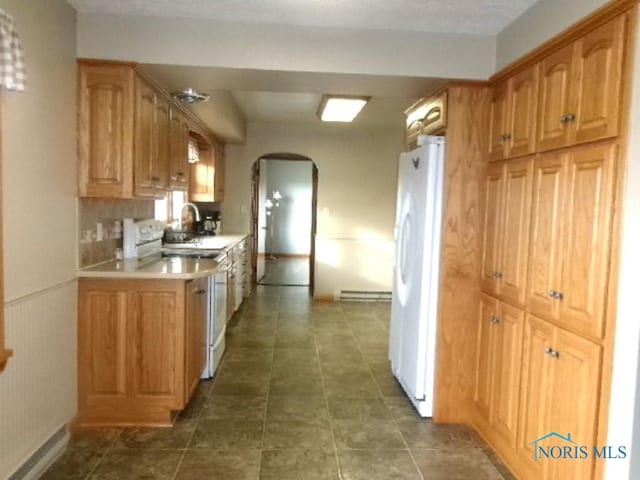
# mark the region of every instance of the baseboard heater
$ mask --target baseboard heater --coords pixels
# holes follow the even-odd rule
[[[343,301],[352,301],[375,302],[390,302],[392,298],[392,293],[385,291],[369,291],[347,290],[340,290],[338,300]]]

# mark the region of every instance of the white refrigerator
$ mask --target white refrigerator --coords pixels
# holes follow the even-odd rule
[[[433,413],[436,337],[438,309],[442,227],[444,151],[444,137],[423,136],[418,139],[418,149],[400,155],[399,164],[395,232],[395,257],[389,353],[392,371],[420,415],[424,417],[431,417]]]

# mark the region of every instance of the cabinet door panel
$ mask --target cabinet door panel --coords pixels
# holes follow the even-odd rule
[[[80,397],[86,401],[92,397],[109,396],[124,396],[127,392],[126,377],[127,379],[126,351],[127,297],[126,292],[112,291],[89,290],[83,291],[80,297],[80,306],[81,310],[79,328],[80,349],[79,354],[80,390],[84,392]]]
[[[493,387],[495,363],[495,333],[496,327],[492,320],[497,314],[498,303],[496,299],[481,293],[478,323],[478,339],[476,361],[476,372],[474,396],[474,401],[477,411],[481,414],[488,420],[491,414],[491,406]]]
[[[155,118],[156,114],[156,94],[154,89],[141,79],[137,79],[136,86],[135,142],[134,169],[134,191],[137,196],[154,196],[153,185],[153,172],[152,172],[154,160],[157,154],[157,131]]]
[[[560,302],[561,321],[568,326],[585,334],[600,337],[604,334],[604,316],[610,248],[611,220],[613,209],[613,196],[615,169],[615,146],[609,145],[586,148],[576,151],[568,155],[565,203],[565,211],[562,221],[565,226],[561,286],[563,298]]]
[[[191,165],[190,178],[190,184],[189,193],[191,201],[202,202],[210,202],[214,201],[214,186],[215,164],[215,151],[213,145],[204,146],[200,145],[200,160],[198,163]]]
[[[515,161],[509,161],[506,166],[506,170],[502,208],[503,226],[501,232],[501,264],[500,292],[502,297],[518,304],[523,305],[525,301],[527,273],[527,260],[529,241],[529,231],[531,220],[531,199],[533,176],[533,159]]]
[[[527,301],[531,311],[544,316],[556,318],[558,314],[558,302],[550,296],[550,290],[560,290],[560,261],[561,257],[560,246],[562,218],[562,198],[564,178],[563,155],[548,155],[538,159],[534,164],[534,174],[531,227],[527,290]]]
[[[131,377],[133,394],[137,396],[152,397],[166,397],[168,401],[173,401],[178,393],[176,388],[178,381],[176,373],[176,361],[180,356],[180,338],[176,316],[176,297],[174,293],[168,292],[146,291],[136,291],[131,294],[132,311],[130,318],[130,326],[129,339],[131,346]]]
[[[507,81],[493,89],[490,111],[490,120],[489,129],[490,133],[489,146],[489,160],[491,161],[504,159],[506,155],[506,143],[503,137],[507,132],[505,131],[509,122],[508,117],[509,85]]]
[[[576,117],[574,129],[575,141],[579,143],[592,141],[617,135],[619,130],[620,98],[621,92],[624,39],[627,19],[624,15],[609,22],[578,40],[576,50],[576,74],[579,79],[575,92]]]
[[[520,371],[522,356],[522,340],[524,324],[524,311],[504,303],[500,303],[499,314],[499,323],[496,328],[496,340],[495,381],[493,395],[493,425],[508,441],[512,446],[516,447],[516,441],[518,406],[520,382]]]
[[[185,373],[186,377],[185,386],[185,402],[188,401],[198,385],[200,378],[206,362],[206,350],[207,346],[206,341],[206,281],[202,280],[196,280],[188,283],[186,295],[187,302],[185,319],[186,323],[186,358]]]
[[[558,353],[558,357],[552,359],[554,366],[554,381],[552,391],[553,408],[551,408],[550,428],[564,434],[571,433],[573,439],[580,445],[590,446],[595,444],[597,409],[600,385],[601,347],[593,343],[561,329],[557,329],[556,340],[553,347]],[[559,460],[549,462],[550,473],[549,478],[558,479],[587,479],[592,478],[594,463],[592,459],[578,460]],[[565,446],[566,442],[557,444]],[[553,445],[554,441],[547,444]]]
[[[216,149],[215,168],[214,176],[215,198],[215,202],[220,202],[224,201],[225,189],[225,175],[226,161],[224,148],[223,144]]]
[[[155,120],[156,124],[156,137],[157,141],[156,152],[152,165],[152,179],[154,186],[156,196],[163,196],[168,186],[168,174],[170,154],[170,109],[169,102],[162,96],[157,97]]]
[[[497,295],[499,290],[499,280],[496,276],[501,271],[500,260],[500,249],[502,230],[501,220],[502,216],[502,195],[504,174],[505,168],[504,164],[489,166],[485,180],[484,203],[484,222],[483,243],[481,287],[484,291]]]
[[[537,474],[536,478],[546,478],[543,474],[546,462],[535,462],[532,441],[548,433],[551,427],[549,413],[551,406],[551,389],[553,385],[553,358],[545,354],[545,350],[553,345],[555,327],[528,314],[525,325],[525,336],[523,350],[522,377],[519,419],[518,440],[518,448],[521,458],[528,462],[531,468],[535,470]]]
[[[573,43],[541,61],[540,66],[540,79],[538,113],[538,129],[537,140],[538,150],[542,151],[563,146],[568,144],[570,132],[569,123],[562,121],[563,116],[571,113],[570,90],[572,86],[572,61],[574,49]]]
[[[536,120],[538,93],[538,76],[539,66],[535,65],[529,69],[514,76],[511,80],[510,98],[509,105],[510,110],[509,115],[509,127],[507,131],[509,138],[507,142],[508,148],[508,156],[512,157],[530,154],[535,152]]]
[[[84,196],[111,198],[126,198],[132,195],[131,175],[127,173],[132,166],[133,142],[133,110],[134,88],[133,73],[131,68],[81,64],[79,68],[78,142],[79,168],[79,195]]]

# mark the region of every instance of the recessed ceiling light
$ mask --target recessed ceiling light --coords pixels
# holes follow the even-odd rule
[[[318,113],[321,120],[327,122],[352,122],[366,104],[370,99],[370,97],[357,97],[333,95],[324,95],[320,104]]]

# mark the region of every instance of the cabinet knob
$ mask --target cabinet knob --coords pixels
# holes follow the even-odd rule
[[[495,279],[499,279],[503,277],[503,276],[502,272],[495,271],[490,275]]]
[[[551,298],[559,300],[563,300],[564,296],[562,292],[551,290],[548,294]]]
[[[575,114],[568,114],[561,116],[561,120],[560,118],[561,123],[565,124],[574,122],[576,118]]]
[[[557,292],[555,290],[551,290],[548,292],[548,296],[551,298],[556,298],[556,296]]]
[[[177,176],[179,177],[183,177],[184,175],[184,173],[182,172],[177,172]]]
[[[546,347],[544,353],[552,357],[553,358],[559,358],[559,352],[549,347]]]
[[[507,133],[505,133],[504,136],[505,137],[502,139],[506,141],[511,139],[511,134]]]
[[[497,316],[493,315],[490,319],[491,323],[495,324],[499,324],[500,323],[500,319]]]

